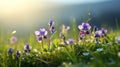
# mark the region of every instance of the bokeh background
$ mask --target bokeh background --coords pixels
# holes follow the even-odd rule
[[[50,19],[54,20],[58,26],[63,23],[64,24],[69,25],[72,20],[76,21],[77,24],[79,24],[83,22],[87,22],[87,21],[93,25],[102,26],[108,27],[114,29],[114,30],[116,29],[116,25],[120,25],[120,0],[0,0],[0,30],[1,30],[7,33],[8,32],[12,32],[10,31],[16,30],[17,31],[17,35],[21,35],[24,36],[34,32],[36,30],[37,30],[42,27],[47,27],[47,23],[48,23]]]

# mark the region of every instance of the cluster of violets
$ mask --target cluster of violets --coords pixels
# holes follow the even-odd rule
[[[107,30],[103,28],[99,30],[97,26],[94,26],[92,31],[91,33],[91,28],[92,28],[89,23],[84,22],[80,25],[78,25],[78,29],[80,30],[79,36],[79,40],[84,40],[84,38],[88,35],[89,35],[93,34],[96,41],[97,42],[99,42],[100,37],[101,38],[105,38],[107,34]],[[55,32],[55,24],[53,20],[50,20],[48,24],[49,26],[48,30],[50,31],[48,31],[44,28],[39,29],[41,30],[35,31],[35,34],[38,42],[40,42],[40,43],[44,41],[42,40],[48,39],[47,36],[49,33],[52,34]],[[70,31],[70,26],[66,26],[64,25],[63,24],[62,29],[60,33],[60,37],[62,42],[61,43],[66,45],[70,45],[74,43],[75,42],[74,39],[70,38],[66,40],[66,35],[68,31],[69,29]],[[17,42],[17,37],[14,35],[16,32],[17,31],[13,31],[12,35],[13,33],[13,35],[10,40],[11,44],[16,44]],[[29,53],[31,50],[31,46],[28,45],[30,44],[26,44],[24,47],[24,53]],[[17,60],[18,58],[19,60],[21,53],[21,51],[17,50],[15,55]],[[9,54],[13,54],[14,52],[15,51],[11,48],[9,48],[8,52]],[[83,55],[85,56],[89,55],[89,52],[84,52]],[[99,48],[97,49],[95,50],[97,51],[103,51],[103,48]],[[118,37],[117,40],[118,43],[120,43],[120,37]],[[43,47],[43,42],[42,45]]]
[[[44,28],[39,29],[41,30],[35,31],[35,34],[37,37],[38,42],[42,42],[44,39],[48,39],[47,38],[48,31]],[[50,20],[48,24],[49,26],[49,31],[52,33],[54,33],[55,30],[54,21]]]
[[[88,23],[82,23],[82,24],[78,26],[78,28],[80,31],[80,40],[81,40],[87,35],[91,34],[91,28],[90,24]],[[100,30],[99,30],[97,26],[94,26],[93,28],[93,32],[92,33],[93,33],[97,43],[99,40],[99,38],[103,38],[106,37],[107,31],[107,30],[103,28]]]
[[[96,43],[99,43],[99,39],[102,38],[106,37],[107,33],[107,30],[103,28],[102,28],[100,31],[96,25],[95,27],[94,25],[93,30],[91,34],[91,27],[89,23],[82,23],[82,24],[78,26],[79,31],[80,29],[80,34],[79,38],[81,38],[78,40],[84,40],[87,35],[89,35],[93,34],[95,39]],[[95,50],[99,52],[103,51],[103,48],[98,48]],[[84,57],[85,56],[87,56],[91,53],[87,52],[83,52]]]
[[[24,52],[25,54],[30,52],[31,50],[31,46],[28,44],[27,43],[24,47]],[[15,54],[16,59],[19,60],[19,59],[21,55],[21,51],[19,50],[17,50]],[[14,53],[14,49],[10,48],[8,50],[8,54],[11,55]]]

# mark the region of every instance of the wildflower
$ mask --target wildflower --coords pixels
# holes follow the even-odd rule
[[[40,28],[40,36],[44,37],[45,36],[46,36],[48,32],[47,33],[46,29],[42,28],[41,30]]]
[[[63,35],[67,33],[67,31],[71,28],[68,26],[63,25],[62,28],[62,32],[61,32]]]
[[[53,26],[49,28],[50,32],[53,33],[55,31],[55,27]]]
[[[87,56],[91,53],[87,52],[84,52],[83,55],[85,56]]]
[[[62,31],[60,33],[60,37],[64,36],[68,31],[70,28],[71,27],[63,25],[62,27]]]
[[[107,30],[103,28],[101,30],[101,37],[105,37],[107,33]]]
[[[49,26],[53,26],[54,25],[54,21],[52,20],[50,20],[48,24]]]
[[[16,59],[19,60],[21,53],[21,51],[17,50],[16,53]]]
[[[98,27],[96,26],[94,26],[93,29],[94,32],[98,31]]]
[[[42,41],[42,37],[40,36],[38,37],[37,38],[38,42],[41,42]]]
[[[40,32],[39,31],[35,31],[35,35],[38,36],[40,35]]]
[[[64,39],[65,35],[64,37],[64,33],[63,35],[61,31],[59,36],[63,39]]]
[[[65,42],[67,42],[67,44],[73,44],[74,40],[73,39],[69,39]]]
[[[43,47],[43,39],[47,39],[47,35],[48,33],[45,28],[40,29],[39,31],[35,31],[35,35],[37,36],[38,43],[39,41],[41,43],[42,41],[42,49]]]
[[[8,51],[9,54],[12,54],[13,53],[13,49],[11,48],[9,48]]]
[[[90,32],[88,31],[86,31],[86,34],[90,34]]]
[[[62,31],[60,32],[60,36],[62,40],[64,43],[65,44],[67,45],[66,41],[66,37],[65,36],[68,31],[70,28],[71,27],[63,25],[62,27]]]
[[[86,34],[85,33],[84,31],[81,31],[80,34],[82,37]]]
[[[47,39],[47,34],[48,32],[43,28],[38,31],[35,31],[35,34],[37,37],[38,42],[40,42],[44,39]]]
[[[103,48],[99,48],[97,49],[95,50],[99,52],[103,51]]]
[[[16,44],[18,39],[17,38],[16,36],[12,36],[10,39],[10,43],[12,44]]]
[[[117,39],[117,42],[120,43],[120,35]]]
[[[21,52],[22,51],[17,50],[16,55],[20,56]]]
[[[96,38],[96,43],[99,43],[99,39],[101,36],[101,31],[99,30],[94,33],[95,40]]]
[[[107,30],[103,28],[101,29],[102,33],[102,34],[106,34],[107,32]]]
[[[90,31],[91,27],[88,23],[82,23],[82,25],[79,25],[78,28],[80,31],[80,40],[82,40],[84,36],[90,34],[89,29]]]
[[[54,21],[52,20],[50,20],[48,24],[49,26],[49,30],[52,34],[55,30]]]
[[[99,38],[100,37],[102,32],[99,30],[100,31],[96,31],[94,36],[96,37],[94,38]]]
[[[102,29],[95,32],[95,38],[101,37],[105,37],[107,33],[107,30],[102,28]]]
[[[26,44],[24,47],[24,51],[26,52],[30,52],[31,46],[30,48],[29,44]]]
[[[81,31],[80,34],[80,38],[78,39],[82,40],[85,35],[85,31]]]
[[[87,23],[82,23],[82,25],[79,25],[78,28],[80,30],[85,30],[86,31],[91,29],[91,26]]]

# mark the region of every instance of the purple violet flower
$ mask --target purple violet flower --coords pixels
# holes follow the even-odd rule
[[[107,30],[103,28],[101,30],[102,34],[106,34],[107,32]]]
[[[48,32],[47,32],[45,28],[41,28],[43,29],[40,29],[40,36],[46,36]]]
[[[50,28],[49,26],[49,31],[52,33],[54,33],[55,29],[54,25],[53,27],[52,25]]]
[[[91,25],[90,27],[89,23],[82,23],[82,25],[79,25],[78,28],[80,30],[85,30],[86,31],[91,29]]]
[[[107,30],[103,28],[101,30],[101,37],[105,37],[107,33]]]
[[[88,31],[86,31],[86,34],[90,34],[90,32]]]
[[[19,55],[20,57],[21,51],[17,50],[16,55]]]
[[[96,31],[98,31],[98,27],[96,26],[94,26],[93,29],[94,33]]]
[[[96,38],[96,43],[99,43],[99,39],[101,36],[101,32],[102,34],[101,30],[99,30],[94,33],[95,40]]]
[[[17,50],[16,53],[16,59],[19,60],[21,53],[21,51]]]
[[[100,37],[102,32],[99,30],[100,31],[96,31],[94,36],[96,37],[94,38]]]
[[[37,37],[38,42],[41,42],[42,41],[42,37],[40,36]]]
[[[51,28],[51,32],[53,33],[55,31],[55,27],[53,25]]]
[[[73,39],[69,39],[65,42],[67,42],[67,44],[73,44],[74,40]]]
[[[46,29],[43,28],[38,31],[35,31],[35,34],[37,37],[38,42],[40,42],[44,39],[47,39],[47,35],[48,31],[47,33]]]
[[[35,35],[38,36],[40,35],[40,32],[39,31],[35,31]]]
[[[11,48],[9,48],[8,51],[9,54],[12,54],[13,53],[13,49]]]
[[[53,20],[49,20],[48,26],[49,24],[50,28],[52,26],[54,26],[54,21]]]
[[[49,26],[49,30],[52,34],[55,30],[54,21],[52,20],[50,20],[48,24]]]
[[[82,37],[86,34],[85,33],[84,31],[81,31],[80,34]]]
[[[95,32],[95,37],[105,37],[107,33],[107,30],[102,28],[102,29]]]
[[[30,48],[31,49],[29,45],[30,44],[26,44],[24,47],[24,51],[26,52],[30,52]]]

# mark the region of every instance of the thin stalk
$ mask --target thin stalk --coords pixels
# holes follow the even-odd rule
[[[42,44],[42,49],[44,49],[43,42],[43,37],[41,42]]]
[[[51,36],[49,31],[48,33],[48,50],[50,50],[50,45],[51,39],[50,38]]]
[[[48,50],[50,50],[50,43],[51,39],[50,41],[50,35],[48,38]]]

